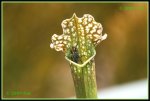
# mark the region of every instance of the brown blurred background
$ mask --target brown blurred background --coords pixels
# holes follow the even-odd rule
[[[3,96],[8,98],[12,97],[37,98],[65,98],[75,96],[74,86],[70,71],[69,64],[64,57],[64,53],[53,50],[49,47],[51,40],[51,36],[55,33],[60,35],[62,32],[61,22],[65,19],[72,17],[74,11],[78,17],[82,17],[84,13],[85,14],[90,14],[94,17],[96,21],[101,23],[104,29],[103,32],[108,34],[108,38],[97,46],[96,50],[97,54],[95,58],[96,66],[96,73],[97,83],[98,89],[106,88],[114,85],[142,79],[147,77],[147,36],[148,38],[147,29],[147,3],[120,3],[3,3]],[[30,92],[30,95],[25,94],[11,95],[11,93],[16,92]]]

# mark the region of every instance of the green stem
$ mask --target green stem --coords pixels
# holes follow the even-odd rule
[[[83,67],[79,67],[72,64],[70,64],[72,75],[74,83],[76,94],[77,98],[97,98],[97,88],[96,84],[95,69],[95,64],[94,59],[92,60]]]

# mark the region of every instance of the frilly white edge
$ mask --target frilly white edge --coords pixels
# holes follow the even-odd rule
[[[54,48],[54,46],[52,42],[50,45],[50,48]]]
[[[107,34],[105,34],[102,36],[102,40],[105,40],[107,38]]]

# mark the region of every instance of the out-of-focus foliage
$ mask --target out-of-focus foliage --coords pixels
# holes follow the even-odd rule
[[[97,54],[95,58],[96,62],[96,70],[97,84],[99,89],[117,84],[140,79],[147,77],[147,14],[147,3],[4,3],[3,6],[3,97],[20,97],[29,98],[33,97],[42,98],[60,98],[73,96],[75,94],[73,82],[70,71],[69,64],[64,57],[64,53],[55,51],[50,49],[49,45],[51,41],[51,36],[55,33],[62,34],[61,22],[65,19],[72,17],[74,11],[78,17],[82,17],[84,13],[85,14],[90,14],[94,17],[96,21],[101,23],[104,29],[103,33],[107,33],[109,37],[96,48]],[[19,92],[27,91],[32,93],[30,95],[20,94],[13,96],[7,94],[12,91],[21,91]],[[130,7],[134,9],[122,9],[122,7]],[[137,9],[137,7],[141,7],[144,9]]]

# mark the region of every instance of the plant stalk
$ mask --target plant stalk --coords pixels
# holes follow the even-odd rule
[[[96,83],[95,68],[95,62],[93,58],[92,60],[83,67],[79,67],[72,64],[70,64],[71,71],[74,83],[76,93],[76,97],[79,98],[97,98],[97,87]]]

